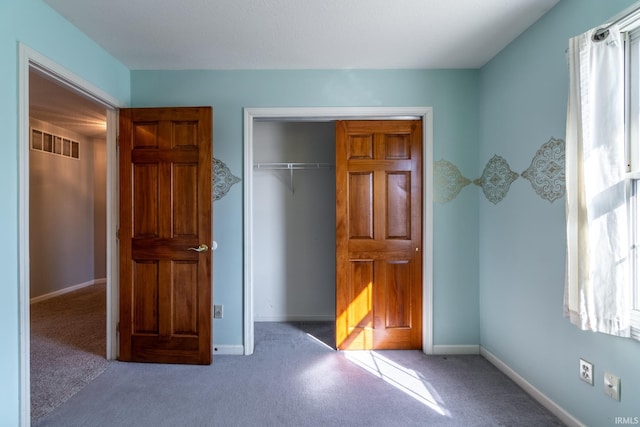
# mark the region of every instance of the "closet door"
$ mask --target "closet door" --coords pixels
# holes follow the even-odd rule
[[[342,350],[353,349],[419,349],[422,345],[422,128],[421,121],[338,121],[336,126],[336,347]]]

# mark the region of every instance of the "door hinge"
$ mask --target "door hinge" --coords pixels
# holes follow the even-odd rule
[[[120,322],[117,322],[116,327],[116,333],[119,333],[120,331]]]
[[[116,237],[119,241],[120,237],[120,229],[118,228],[116,232]]]

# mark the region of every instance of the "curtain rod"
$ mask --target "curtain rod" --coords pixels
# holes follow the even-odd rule
[[[593,41],[599,41],[603,40],[608,36],[610,28],[615,25],[619,25],[622,31],[626,31],[627,30],[626,26],[640,18],[640,3],[636,3],[611,19],[610,23],[598,28],[594,33],[592,37]]]

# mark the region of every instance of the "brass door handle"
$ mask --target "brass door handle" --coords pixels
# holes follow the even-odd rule
[[[196,248],[192,247],[188,248],[188,250],[192,250],[200,253],[203,252],[207,251],[209,249],[207,245],[203,243],[198,247]]]

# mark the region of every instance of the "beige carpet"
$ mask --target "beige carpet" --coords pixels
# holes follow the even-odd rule
[[[106,359],[106,287],[103,283],[90,286],[47,300],[31,304],[31,418],[35,421],[51,411],[71,397],[104,371],[109,363]]]

